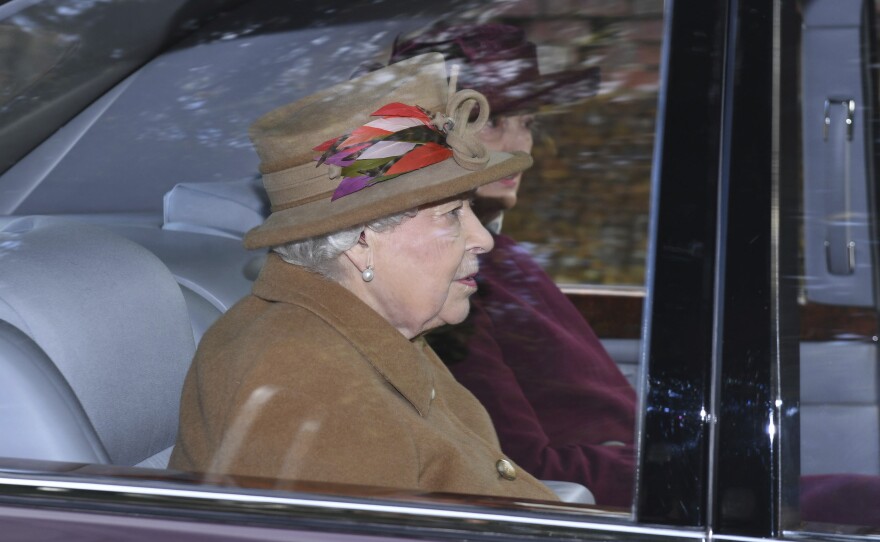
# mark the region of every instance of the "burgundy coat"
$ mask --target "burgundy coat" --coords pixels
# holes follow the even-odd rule
[[[494,251],[481,257],[479,290],[471,299],[472,311],[465,323],[428,337],[431,344],[448,365],[453,375],[483,403],[493,420],[504,452],[539,479],[573,481],[584,485],[593,492],[598,504],[630,507],[634,472],[635,393],[581,315],[538,264],[508,236],[496,235]]]

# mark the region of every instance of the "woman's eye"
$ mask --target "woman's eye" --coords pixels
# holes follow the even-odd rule
[[[453,208],[447,211],[446,215],[459,221],[462,215],[463,215],[465,203],[464,200],[457,205]]]
[[[536,119],[531,116],[527,116],[523,118],[522,123],[523,128],[530,130],[534,128],[536,125]]]

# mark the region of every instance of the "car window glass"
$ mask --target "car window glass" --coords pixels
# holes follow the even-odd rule
[[[0,172],[5,171],[52,132],[54,128],[67,121],[91,102],[97,94],[104,92],[166,46],[232,2],[224,0],[180,0],[153,6],[138,2],[123,6],[110,2],[71,1],[7,2],[0,11],[0,41],[4,49],[0,61],[0,106],[0,137],[3,141],[0,157]],[[12,212],[9,200],[19,204],[19,195],[7,187],[3,213]]]
[[[99,465],[155,469],[148,476],[170,475],[177,481],[291,491],[322,491],[314,482],[342,483],[323,491],[411,498],[394,492],[405,479],[469,479],[469,473],[416,471],[416,465],[400,463],[379,481],[374,472],[411,443],[398,427],[354,436],[345,430],[346,417],[371,410],[357,401],[356,382],[334,403],[322,404],[329,394],[297,394],[281,384],[320,376],[320,371],[267,380],[245,397],[236,397],[231,381],[217,404],[199,403],[204,412],[221,412],[227,400],[242,408],[223,420],[234,427],[221,437],[205,426],[204,443],[226,439],[227,450],[245,449],[260,431],[282,436],[243,467],[234,457],[217,453],[197,467],[165,470],[174,444],[180,388],[193,355],[212,325],[249,293],[266,260],[266,251],[244,251],[241,238],[271,212],[247,129],[259,115],[388,62],[396,45],[438,27],[507,25],[534,44],[540,80],[558,86],[593,81],[589,95],[514,108],[492,118],[493,127],[521,121],[533,144],[534,166],[522,176],[516,206],[486,220],[495,246],[476,281],[491,298],[473,308],[473,321],[426,337],[443,361],[432,370],[450,377],[415,400],[382,368],[374,376],[405,410],[429,404],[474,406],[448,422],[450,432],[480,430],[506,455],[493,458],[478,475],[522,482],[531,475],[570,502],[627,518],[631,507],[636,462],[635,429],[651,167],[663,21],[663,1],[576,3],[510,1],[460,2],[456,10],[396,2],[352,2],[339,7],[311,6],[294,17],[278,2],[254,2],[232,7],[125,79],[123,69],[111,79],[119,85],[76,106],[85,110],[0,177],[0,188],[12,187],[0,220],[2,249],[42,247],[26,261],[48,285],[43,291],[0,298],[0,331],[18,346],[16,359],[40,368],[14,377],[50,379],[17,389],[17,408],[38,408],[32,417],[19,417],[11,427],[46,426],[37,439],[0,455],[15,458],[8,468],[32,468],[30,461],[81,462],[86,477]],[[278,404],[321,404],[294,427],[261,416]],[[331,457],[328,441],[347,445],[344,469],[330,462],[310,471],[304,458]],[[79,243],[75,265],[53,267],[47,257]],[[38,279],[24,267],[0,280],[25,285]],[[70,448],[41,453],[54,437],[69,438]],[[18,95],[26,95],[31,71],[19,70]],[[42,298],[58,299],[49,315],[40,316]],[[277,472],[249,468],[260,462],[282,465]],[[136,435],[120,430],[130,419],[139,420]],[[108,364],[107,370],[81,370],[81,363]],[[183,424],[202,411],[185,407]],[[29,401],[49,389],[53,399]],[[442,487],[448,493],[469,493],[453,485]],[[367,457],[362,446],[380,449]],[[130,401],[111,395],[118,388]],[[235,378],[250,378],[246,367]]]
[[[2,104],[6,105],[10,101],[21,95],[23,90],[37,81],[72,47],[71,43],[66,43],[62,36],[49,32],[27,32],[18,27],[6,24],[0,26],[3,44],[3,58],[1,62],[4,67],[2,85],[3,89]]]
[[[642,2],[630,7],[608,3],[569,12],[550,9],[537,18],[532,10],[516,6],[502,11],[503,18],[521,26],[538,42],[549,66],[562,70],[583,64],[601,68],[601,91],[595,99],[573,105],[565,111],[548,111],[537,116],[536,165],[525,174],[521,193],[522,207],[505,219],[505,228],[514,233],[559,283],[643,286],[647,228],[649,178],[652,153],[662,25],[662,2]]]
[[[877,77],[873,64],[877,49],[872,2],[848,4],[847,10],[832,2],[805,2],[801,50],[803,190],[799,208],[787,211],[801,219],[801,287],[799,299],[800,339],[800,494],[801,518],[819,529],[851,532],[880,525],[876,504],[880,489],[880,393],[878,374],[877,265],[876,146],[873,133],[876,125]],[[830,51],[839,58],[848,58],[847,63],[830,59]]]

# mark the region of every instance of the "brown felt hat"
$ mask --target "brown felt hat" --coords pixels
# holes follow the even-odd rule
[[[533,163],[529,154],[482,151],[484,155],[480,164],[463,166],[456,149],[456,156],[374,185],[331,201],[340,180],[326,163],[317,167],[315,147],[364,125],[372,119],[371,114],[388,104],[396,102],[420,107],[430,112],[446,112],[451,92],[444,60],[440,53],[431,53],[406,60],[345,82],[267,113],[252,125],[249,132],[261,161],[260,168],[272,211],[264,223],[248,232],[243,242],[250,249],[275,246],[368,223],[380,218],[457,195],[524,170]]]

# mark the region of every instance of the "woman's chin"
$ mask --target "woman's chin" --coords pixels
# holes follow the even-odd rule
[[[521,176],[517,175],[492,182],[477,189],[476,195],[478,205],[489,207],[495,207],[504,210],[509,209],[515,205]]]
[[[453,325],[462,323],[467,317],[470,311],[470,306],[469,295],[462,300],[457,302],[456,302],[454,306],[448,307],[443,311],[442,319],[446,324]]]

